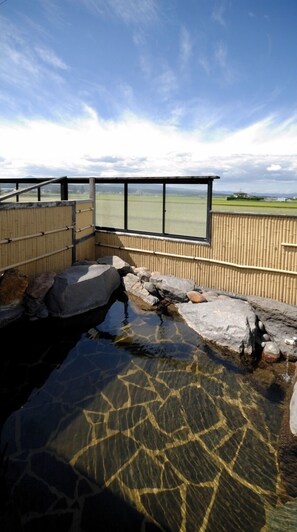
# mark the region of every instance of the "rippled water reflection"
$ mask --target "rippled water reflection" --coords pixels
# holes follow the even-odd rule
[[[249,373],[229,362],[205,346],[196,334],[180,319],[162,314],[140,311],[130,302],[116,301],[108,311],[103,322],[86,330],[60,366],[54,370],[40,389],[35,389],[24,406],[8,418],[2,431],[1,445],[7,444],[8,467],[6,480],[23,530],[52,530],[55,526],[64,531],[126,531],[143,530],[231,532],[266,530],[268,511],[278,504],[279,478],[276,448],[283,408],[277,397],[255,384]]]

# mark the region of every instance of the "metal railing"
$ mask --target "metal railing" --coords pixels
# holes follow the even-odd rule
[[[44,186],[60,183],[60,200],[80,199],[77,192],[69,197],[69,185],[81,186],[89,183],[89,199],[93,201],[94,212],[93,219],[94,226],[100,230],[110,230],[159,236],[166,238],[170,237],[178,239],[198,240],[210,243],[211,237],[212,186],[214,178],[219,180],[219,176],[207,176],[182,176],[112,177],[71,177],[65,176],[47,179],[43,178],[31,178],[8,179],[0,178],[0,188],[2,183],[15,183],[15,189],[0,196],[0,203],[14,197],[19,201],[19,195],[37,189],[38,193],[37,201],[45,201],[49,198],[42,197],[41,190]],[[189,216],[192,223],[192,229],[187,228],[184,232],[184,218],[178,221],[182,227],[177,227],[173,217],[173,210],[168,211],[168,197],[174,193],[175,184],[189,189],[189,194],[197,199],[197,192],[193,193],[194,187],[198,186],[199,192],[198,196],[204,197],[202,207],[198,206],[194,213],[185,212],[185,216]],[[147,192],[149,187],[154,189],[158,188],[158,194],[160,199],[161,211],[156,214],[159,216],[157,226],[152,227],[155,223],[155,219],[151,220],[152,215],[147,202],[145,205],[147,218],[144,225],[142,218],[144,213],[141,211],[139,224],[130,222],[129,216],[135,207],[129,200],[136,197],[132,190],[134,185],[139,186],[145,202],[148,200]],[[108,192],[110,185],[121,186],[120,209],[123,213],[121,218],[117,217],[117,209],[113,206],[111,210],[112,217],[102,215],[105,206],[103,200],[105,194],[100,194],[97,186],[103,186]],[[197,212],[202,213],[202,222],[199,217],[199,228],[197,216]],[[33,185],[20,189],[20,185],[29,184]],[[96,215],[96,202],[98,209],[98,215]]]
[[[60,200],[68,200],[68,187],[67,176],[55,178],[46,179],[44,178],[34,178],[14,179],[11,181],[7,179],[0,178],[0,183],[8,183],[12,182],[16,185],[14,189],[7,193],[0,195],[0,202],[15,197],[17,202],[19,200],[19,195],[26,193],[33,190],[37,189],[38,193],[38,201],[41,201],[41,188],[47,185],[54,183],[60,183],[61,186],[60,191]],[[30,186],[20,189],[19,184],[29,183],[34,182],[34,185]]]

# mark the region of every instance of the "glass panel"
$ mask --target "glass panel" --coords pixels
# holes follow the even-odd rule
[[[104,227],[124,229],[124,184],[107,184],[96,184],[96,225],[100,227]]]
[[[57,183],[51,183],[53,184],[46,185],[42,187],[41,188],[41,201],[45,202],[48,201],[60,201],[61,199],[61,185]]]
[[[195,237],[206,238],[207,234],[207,184],[187,185],[166,184],[166,205],[165,228],[165,234],[178,235],[189,237]]]
[[[37,189],[33,190],[31,190],[18,196],[18,201],[21,202],[34,202],[38,201]],[[27,188],[28,187],[34,185],[31,183],[25,183],[23,184],[19,184],[18,189],[18,190],[22,190]],[[17,201],[17,196],[10,198],[10,201]]]
[[[10,183],[1,183],[0,186],[0,195],[4,195],[12,192],[16,187],[16,183],[12,182],[8,182]],[[16,202],[16,198],[17,197],[13,196],[9,198],[0,202],[0,206],[4,201],[7,202]]]
[[[84,183],[86,184],[69,184],[68,187],[68,199],[71,200],[82,200],[89,199],[89,183]]]
[[[162,221],[163,189],[162,184],[128,184],[128,229],[130,230],[162,233]]]

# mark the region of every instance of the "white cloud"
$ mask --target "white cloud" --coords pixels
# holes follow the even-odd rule
[[[190,59],[192,52],[192,41],[191,36],[188,30],[184,27],[181,28],[180,37],[180,57],[181,63],[183,67],[187,65]]]
[[[161,96],[165,100],[169,98],[176,90],[178,86],[178,82],[175,74],[173,70],[167,66],[163,66],[161,72],[157,76],[154,81],[156,90]]]
[[[271,164],[267,167],[267,171],[270,172],[277,172],[282,169],[281,165],[277,164]]]
[[[225,26],[226,22],[224,17],[226,9],[225,2],[224,0],[221,0],[217,2],[213,10],[212,15],[212,19],[223,26]]]
[[[51,50],[47,48],[38,46],[35,49],[37,53],[43,61],[49,65],[59,69],[66,70],[68,69],[67,65]]]
[[[219,43],[216,45],[215,52],[215,58],[217,62],[221,68],[225,68],[226,67],[227,53],[227,48],[225,44],[223,43]]]
[[[158,10],[155,0],[82,0],[86,8],[91,11],[94,12],[100,16],[115,16],[128,24],[138,25],[137,24],[145,25],[155,21],[158,19]]]
[[[198,59],[198,62],[199,64],[207,74],[208,75],[210,75],[211,71],[211,68],[210,63],[208,59],[205,55],[200,55]]]
[[[0,46],[1,50],[0,73],[0,82],[7,83],[13,87],[21,87],[28,90],[37,88],[44,80],[53,82],[55,84],[63,82],[63,78],[55,70],[67,70],[65,63],[56,55],[54,51],[44,46],[37,44],[32,44],[32,40],[36,40],[36,34],[33,39],[29,32],[24,31],[3,17],[0,17]]]
[[[192,175],[215,174],[221,176],[221,180],[216,185],[217,189],[237,189],[244,186],[247,191],[295,192],[297,171],[296,155],[297,135],[297,120],[293,123],[291,119],[289,131],[281,124],[271,117],[238,131],[230,132],[222,132],[212,138],[205,136],[203,127],[185,131],[172,124],[154,122],[126,112],[117,120],[104,120],[90,107],[85,106],[84,111],[80,116],[57,123],[46,120],[24,120],[17,123],[0,123],[0,177],[20,177],[30,174],[34,168],[37,175],[160,175]],[[275,177],[275,172],[284,168],[283,178]]]

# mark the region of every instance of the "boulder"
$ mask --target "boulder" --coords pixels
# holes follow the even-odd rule
[[[202,293],[200,293],[197,291],[190,291],[186,293],[188,298],[192,303],[200,303],[207,302],[207,300]]]
[[[186,279],[178,278],[172,275],[151,275],[150,280],[155,286],[160,295],[161,298],[170,300],[170,302],[184,302],[188,301],[187,293],[195,289],[195,284],[192,280]]]
[[[226,350],[230,353],[236,355],[240,355],[241,360],[245,365],[252,366],[255,360],[255,341],[257,330],[257,319],[255,314],[249,304],[241,300],[229,298],[221,299],[218,298],[205,304],[181,303],[176,304],[179,313],[190,327],[196,331],[203,339],[221,349]]]
[[[144,286],[137,275],[131,274],[133,273],[128,273],[123,279],[124,288],[128,295],[133,297],[134,301],[140,305],[144,309],[155,309],[159,302],[158,297],[153,296]]]
[[[53,285],[56,274],[55,272],[44,272],[39,275],[29,283],[28,288],[27,286],[26,294],[35,299],[42,300],[45,296],[48,291]]]
[[[98,264],[104,264],[113,266],[117,270],[120,275],[120,276],[124,276],[128,273],[132,273],[132,268],[129,264],[119,257],[115,255],[110,255],[112,256],[106,256],[98,258],[97,261]]]
[[[295,363],[295,373],[293,381],[293,386],[292,393],[289,405],[289,424],[291,433],[295,436],[297,436],[297,379],[297,363]]]
[[[262,360],[263,360],[268,363],[273,363],[278,362],[281,356],[281,354],[278,346],[275,342],[269,341],[265,341],[264,344],[262,354]]]
[[[23,303],[26,289],[28,285],[28,277],[18,269],[12,268],[5,271],[3,275],[0,278],[0,328],[4,327],[17,320],[24,314],[24,307]]]
[[[54,283],[52,287],[47,294],[45,300],[50,315],[57,317],[68,317],[83,313],[101,306],[107,304],[112,294],[121,285],[121,278],[117,270],[113,266],[96,264],[85,264],[83,265],[71,266],[55,276]]]
[[[24,294],[27,288],[28,284],[28,277],[16,268],[12,268],[5,271],[1,279],[0,286],[0,309],[7,309],[18,306],[22,302]]]
[[[30,282],[25,294],[24,301],[25,311],[25,315],[31,319],[31,320],[40,318],[44,318],[48,317],[48,310],[46,305],[44,299],[47,293],[52,286],[53,285],[56,274],[55,272],[44,272],[38,276]]]
[[[292,361],[297,361],[297,345],[294,345],[294,342],[290,343],[286,343],[286,340],[292,340],[297,334],[297,306],[287,304],[268,298],[264,298],[256,296],[247,296],[248,301],[257,315],[260,321],[265,324],[265,328],[271,339],[278,345],[282,355]]]

